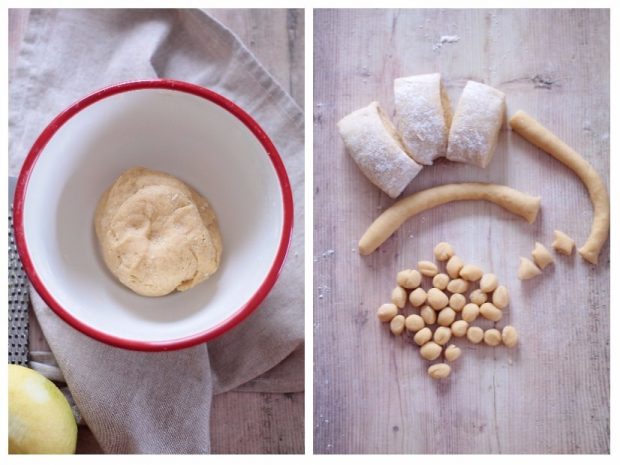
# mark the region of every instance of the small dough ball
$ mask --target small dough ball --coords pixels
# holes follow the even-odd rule
[[[467,290],[469,285],[469,283],[463,279],[459,278],[450,281],[447,286],[447,289],[449,292],[456,293],[464,294]]]
[[[402,334],[404,330],[405,326],[405,317],[402,315],[397,315],[391,320],[390,325],[390,331],[396,336],[398,336]]]
[[[420,315],[428,326],[429,325],[435,324],[437,317],[437,315],[433,308],[428,305],[424,305],[420,311]]]
[[[459,273],[460,277],[468,281],[472,282],[480,280],[483,275],[483,271],[480,267],[473,265],[468,264],[463,266]]]
[[[421,274],[417,270],[411,269],[406,269],[398,272],[397,277],[397,284],[401,287],[408,289],[415,289],[420,285],[422,278]]]
[[[467,333],[467,339],[471,342],[475,344],[479,343],[483,340],[484,336],[484,332],[482,328],[474,326],[468,328]]]
[[[479,306],[474,303],[467,303],[463,308],[461,314],[461,319],[467,322],[472,322],[478,317],[479,313]]]
[[[487,302],[480,306],[480,315],[489,320],[496,322],[500,320],[503,316],[502,311],[496,307],[492,304]]]
[[[440,356],[442,351],[442,347],[438,344],[432,341],[429,341],[423,345],[420,349],[420,353],[423,358],[430,361],[435,360]]]
[[[422,317],[415,314],[413,314],[406,317],[405,322],[405,326],[408,331],[415,333],[425,327],[425,323]]]
[[[410,303],[415,307],[418,307],[422,305],[426,302],[427,298],[427,293],[422,288],[418,288],[416,289],[410,293],[409,298]]]
[[[518,334],[516,330],[513,326],[508,325],[503,328],[502,333],[502,341],[506,347],[512,348],[516,346],[518,342]]]
[[[508,291],[506,287],[500,284],[493,293],[492,298],[493,305],[500,309],[503,309],[508,306],[509,302],[509,295]]]
[[[469,297],[471,302],[479,306],[486,302],[488,299],[488,297],[486,293],[479,289],[477,289],[471,292]]]
[[[427,302],[433,309],[438,310],[442,309],[447,306],[449,302],[448,298],[444,292],[436,288],[431,288],[427,294]]]
[[[435,246],[434,251],[435,258],[439,261],[445,261],[449,259],[454,255],[454,251],[452,247],[449,243],[445,242],[441,242]]]
[[[571,255],[575,244],[574,240],[567,235],[563,232],[559,230],[554,230],[554,241],[551,246],[558,252],[565,255]]]
[[[554,263],[554,260],[551,254],[546,247],[539,242],[535,242],[535,247],[532,251],[531,254],[537,266],[542,270],[550,264]]]
[[[216,272],[219,266],[222,248],[221,238],[215,214],[204,197],[178,179],[167,174],[143,168],[137,167],[125,171],[102,196],[95,211],[95,229],[105,264],[120,282],[139,295],[155,297],[166,295],[176,290],[185,291],[207,279]]]
[[[500,344],[502,340],[502,339],[501,335],[498,329],[492,328],[493,329],[489,329],[484,332],[484,341],[487,345],[492,346],[496,346]]]
[[[520,262],[518,272],[518,278],[521,280],[528,280],[540,275],[541,271],[533,262],[528,259],[524,257],[520,257]]]
[[[464,295],[456,293],[451,296],[450,295],[449,303],[449,307],[453,309],[453,310],[457,312],[462,310],[466,304],[466,299]]]
[[[390,322],[398,313],[398,309],[396,305],[392,303],[385,303],[378,308],[377,315],[378,319],[382,322]]]
[[[400,309],[404,308],[407,300],[407,293],[405,289],[399,286],[398,286],[393,289],[391,296],[392,303],[393,303]]]
[[[450,280],[449,276],[443,273],[439,273],[433,277],[432,283],[433,287],[434,287],[441,290],[445,290]]]
[[[446,348],[444,352],[444,356],[447,361],[452,362],[456,360],[460,357],[462,353],[461,349],[456,346],[453,343]]]
[[[422,346],[426,343],[431,340],[432,336],[432,332],[430,328],[426,327],[425,327],[420,330],[414,335],[414,341],[418,346]]]
[[[468,322],[463,320],[459,320],[454,322],[453,322],[451,326],[451,330],[454,337],[462,337],[466,335],[467,330],[469,326]]]
[[[451,369],[449,365],[445,363],[439,363],[430,366],[427,371],[429,375],[432,379],[437,379],[435,380],[446,378],[450,375]]]
[[[437,344],[444,345],[449,341],[452,335],[452,332],[450,328],[442,326],[439,326],[435,331],[433,335],[433,339]]]
[[[464,261],[454,254],[448,261],[446,265],[446,271],[450,278],[455,279],[459,277],[459,273],[464,265]]]
[[[438,274],[439,271],[437,265],[430,261],[419,261],[418,264],[418,269],[422,275],[429,277],[433,277]]]
[[[451,307],[446,307],[439,312],[437,316],[437,324],[447,327],[451,325],[454,321],[456,317],[455,311]]]
[[[489,293],[494,291],[498,285],[498,280],[496,276],[491,273],[485,273],[480,280],[480,290],[485,293]]]

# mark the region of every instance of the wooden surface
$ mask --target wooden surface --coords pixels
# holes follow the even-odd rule
[[[304,453],[304,393],[280,394],[231,392],[215,396],[213,401],[211,427],[212,452],[223,454],[234,453],[281,454]],[[259,10],[255,9],[238,10],[214,9],[206,11],[234,32],[287,92],[303,107],[304,87],[304,10]],[[28,23],[29,9],[10,9],[9,14],[9,69],[14,69],[22,38]],[[31,350],[49,350],[39,327],[31,311],[30,342]],[[78,452],[96,452],[98,448],[96,441],[86,427],[81,427],[79,433]]]
[[[506,93],[509,116],[519,109],[526,110],[587,158],[609,184],[609,16],[606,10],[447,10],[387,11],[383,10],[321,11],[314,12],[314,222],[315,226],[314,325],[314,447],[316,453],[609,453],[609,242],[603,249],[598,267],[590,266],[578,256],[561,257],[538,279],[521,283],[517,278],[518,256],[528,256],[536,240],[550,247],[553,229],[563,229],[581,245],[589,233],[592,209],[585,189],[572,172],[504,127],[494,159],[486,170],[441,160],[421,173],[407,189],[407,193],[450,182],[483,181],[501,183],[542,197],[542,212],[533,226],[493,205],[479,202],[452,203],[429,211],[409,221],[373,255],[360,257],[356,244],[367,227],[392,201],[369,183],[345,152],[335,125],[342,116],[377,99],[391,116],[393,109],[392,84],[395,77],[440,71],[454,107],[468,78],[495,86]],[[397,271],[432,257],[433,246],[440,241],[450,241],[462,258],[495,273],[510,290],[512,301],[498,327],[511,323],[521,332],[518,349],[479,347],[457,339],[464,352],[447,381],[435,382],[425,374],[427,365],[411,342],[395,337],[375,317],[376,307],[389,299]],[[458,35],[458,42],[439,44],[441,36]]]

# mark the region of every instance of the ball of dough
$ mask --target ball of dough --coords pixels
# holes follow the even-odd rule
[[[176,290],[184,291],[209,278],[218,269],[222,247],[221,238],[215,215],[208,202],[195,191],[173,176],[143,168],[133,168],[124,172],[103,195],[95,213],[95,227],[104,261],[112,273],[125,285],[142,296],[163,296]]]

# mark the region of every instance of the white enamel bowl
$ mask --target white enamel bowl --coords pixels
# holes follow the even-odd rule
[[[59,316],[78,330],[105,343],[128,349],[157,351],[184,348],[216,337],[238,324],[255,309],[273,287],[286,256],[292,228],[293,206],[290,184],[280,156],[266,134],[250,116],[229,100],[207,89],[179,81],[158,80],[124,83],[107,88],[81,100],[55,118],[35,142],[25,162],[17,184],[15,199],[15,226],[18,249],[28,276],[40,295]],[[210,279],[187,291],[156,298],[139,296],[118,282],[105,266],[100,255],[93,224],[94,210],[101,195],[125,169],[141,166],[171,174],[191,185],[209,200],[217,215],[223,239],[221,268]]]

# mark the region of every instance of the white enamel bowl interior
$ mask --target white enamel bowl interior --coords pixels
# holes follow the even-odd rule
[[[231,113],[206,99],[178,91],[157,89],[145,89],[125,92],[105,98],[77,113],[57,131],[42,152],[31,174],[24,203],[24,228],[26,244],[35,269],[48,292],[67,312],[86,325],[109,335],[135,341],[155,342],[186,338],[208,330],[227,320],[247,303],[265,279],[276,255],[283,226],[283,206],[281,190],[275,170],[263,147],[248,128]],[[217,215],[223,239],[222,265],[214,276],[192,289],[157,298],[138,296],[118,282],[105,266],[100,256],[93,224],[94,211],[100,196],[125,169],[142,166],[168,173],[195,187],[212,205]]]

